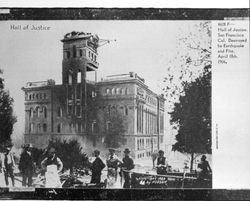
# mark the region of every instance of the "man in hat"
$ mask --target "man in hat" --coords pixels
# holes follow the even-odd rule
[[[207,160],[206,161],[206,156],[204,155],[202,155],[201,159],[201,163],[198,164],[198,168],[202,169],[201,170],[199,176],[198,180],[199,178],[199,180],[203,180],[208,177],[209,173],[213,172],[212,171],[212,170]]]
[[[117,171],[120,163],[122,163],[118,157],[115,153],[115,149],[111,148],[109,148],[109,155],[106,161],[108,169],[107,177],[108,177],[109,182],[110,186],[113,186],[117,180]]]
[[[10,177],[12,182],[12,186],[15,186],[14,172],[15,164],[13,153],[9,152],[11,151],[11,146],[9,146],[5,147],[5,148],[2,161],[3,161],[2,167],[4,172],[5,182],[6,186],[9,186],[9,182],[8,177]]]
[[[33,158],[31,151],[32,151],[32,146],[31,144],[27,144],[23,146],[23,151],[21,155],[19,165],[19,169],[23,177],[22,184],[24,187],[28,185],[28,187],[31,187],[32,185],[32,177],[34,173],[35,169],[35,166]]]
[[[157,164],[156,169],[157,167],[157,174],[164,175],[167,173],[166,166],[167,168],[166,159],[164,156],[164,152],[163,150],[159,150],[159,155],[157,159]]]
[[[58,173],[62,171],[63,167],[63,164],[59,157],[56,156],[56,152],[55,148],[51,147],[48,151],[48,155],[41,163],[42,167],[47,170],[46,171],[45,175],[46,181],[45,187],[50,188],[60,188],[61,186],[60,178]]]
[[[123,161],[122,165],[121,163],[122,172],[124,176],[124,180],[125,180],[123,187],[125,188],[129,188],[131,187],[131,183],[130,172],[128,172],[134,168],[134,163],[133,159],[129,156],[130,151],[127,147],[124,151],[125,157],[124,155]]]
[[[100,157],[100,152],[99,150],[96,150],[94,151],[95,159],[94,161],[91,166],[92,175],[90,184],[91,183],[100,184],[101,180],[101,173],[104,168],[105,168],[105,164],[103,162],[100,158],[99,155]]]

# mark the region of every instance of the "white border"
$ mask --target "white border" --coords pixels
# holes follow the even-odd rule
[[[72,1],[66,0],[1,0],[0,7],[35,7],[33,8],[40,7],[45,7],[49,8],[58,7],[93,7],[100,8],[98,7],[109,8],[115,8],[113,7],[122,8],[135,8],[139,7],[144,8],[199,8],[249,8],[249,0],[70,0]]]

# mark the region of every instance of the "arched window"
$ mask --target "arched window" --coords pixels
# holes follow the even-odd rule
[[[44,123],[43,126],[43,132],[47,132],[47,124]]]
[[[40,109],[38,105],[36,108],[36,116],[37,118],[40,117]]]
[[[110,93],[110,89],[108,87],[106,90],[106,94],[109,94]]]
[[[112,88],[111,93],[111,94],[115,94],[115,88]]]
[[[116,94],[118,95],[120,91],[120,88],[116,88]]]
[[[32,118],[33,118],[34,113],[34,109],[32,108],[30,108],[29,113],[29,117]]]
[[[31,123],[30,126],[29,130],[30,132],[34,132],[34,123]]]
[[[39,94],[37,92],[36,97],[36,99],[39,99]]]
[[[62,117],[62,111],[61,107],[58,107],[57,110],[57,117]]]
[[[30,93],[29,98],[30,101],[32,99],[32,95]]]
[[[47,118],[47,109],[44,105],[43,110],[44,119],[45,118]]]

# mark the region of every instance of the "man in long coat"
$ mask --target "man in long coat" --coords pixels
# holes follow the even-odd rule
[[[122,170],[124,177],[125,182],[124,183],[123,187],[126,188],[130,188],[131,186],[131,181],[130,172],[128,172],[134,168],[134,163],[133,159],[129,156],[130,151],[127,147],[124,151],[125,157],[123,159],[123,163],[121,164]]]
[[[99,150],[95,150],[94,153],[95,157],[96,157],[93,163],[92,164],[91,168],[92,172],[91,182],[90,183],[100,184],[101,180],[101,173],[104,168],[105,168],[105,164],[103,162],[100,158],[99,155],[100,155],[100,151]]]
[[[22,182],[22,186],[24,186],[24,187],[28,185],[28,187],[31,187],[32,185],[32,177],[34,173],[35,169],[35,167],[33,157],[31,152],[32,150],[32,145],[30,144],[25,144],[23,148],[24,150],[21,155],[19,165],[19,169],[23,177]]]

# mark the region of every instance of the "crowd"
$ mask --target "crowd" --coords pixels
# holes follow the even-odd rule
[[[123,188],[131,188],[131,173],[135,166],[133,160],[130,156],[130,151],[127,147],[124,151],[124,156],[122,160],[115,154],[116,150],[112,148],[109,148],[109,153],[107,158],[105,162],[100,158],[100,151],[95,149],[94,154],[95,158],[93,162],[90,163],[91,177],[90,183],[99,185],[101,182],[101,176],[104,168],[107,167],[107,178],[108,186],[114,186],[116,182],[117,184],[118,174],[123,184]],[[50,188],[58,188],[62,187],[59,174],[63,169],[63,163],[57,155],[54,147],[50,147],[47,151],[46,157],[41,161],[41,166],[45,173],[45,187]],[[35,171],[35,165],[33,156],[32,151],[32,144],[27,144],[23,146],[23,151],[21,154],[19,163],[18,168],[22,176],[22,187],[32,187],[33,178]],[[3,154],[1,154],[0,162],[1,166],[0,170],[4,173],[5,182],[6,186],[9,186],[9,179],[10,177],[13,186],[15,186],[14,170],[16,166],[13,154],[11,151],[11,146],[6,146],[4,150]],[[153,165],[153,169],[156,168],[156,173],[160,175],[167,175],[167,166],[168,167],[166,159],[164,155],[164,151],[160,150],[157,154],[155,151],[152,155]],[[201,158],[201,162],[198,166],[201,170],[199,175],[198,180],[204,180],[211,171],[211,168],[207,160],[205,154]]]

